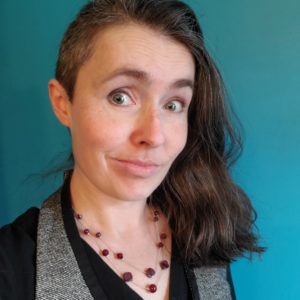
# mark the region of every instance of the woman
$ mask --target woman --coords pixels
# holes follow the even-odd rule
[[[95,0],[85,5],[66,31],[60,48],[55,79],[49,82],[49,93],[54,112],[60,122],[71,131],[73,168],[65,173],[65,180],[62,188],[45,201],[41,209],[32,208],[11,224],[2,229],[0,235],[0,294],[3,299],[230,299],[235,299],[228,264],[242,254],[264,251],[257,244],[257,238],[252,229],[255,213],[247,197],[232,181],[228,173],[237,140],[227,119],[221,78],[204,46],[202,33],[194,13],[181,1],[143,0]]]

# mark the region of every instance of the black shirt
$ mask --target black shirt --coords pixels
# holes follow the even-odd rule
[[[0,300],[30,300],[35,298],[36,248],[38,216],[39,216],[39,209],[32,208],[15,220],[12,224],[4,226],[0,231]],[[63,218],[67,234],[81,271],[86,283],[95,299],[101,299],[101,297],[97,292],[97,286],[100,285],[107,298],[113,300],[123,299],[134,300],[141,300],[142,298],[134,291],[114,272],[109,267],[83,239],[79,236],[73,216],[70,199],[69,186],[65,185],[62,190],[62,206]],[[175,300],[186,300],[191,299],[192,292],[189,286],[184,268],[178,255],[178,249],[173,241],[172,257],[170,275],[170,299]]]

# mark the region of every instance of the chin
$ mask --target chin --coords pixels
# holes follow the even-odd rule
[[[118,198],[123,200],[132,201],[142,201],[147,199],[154,191],[158,186],[159,184],[149,187],[146,186],[146,184],[139,184],[134,186],[132,185],[128,185],[126,188],[118,190]]]
[[[141,191],[135,190],[137,191],[131,190],[127,192],[125,192],[121,195],[119,195],[119,198],[126,201],[143,201],[147,200],[147,198],[151,195],[154,190],[147,192],[145,190]]]

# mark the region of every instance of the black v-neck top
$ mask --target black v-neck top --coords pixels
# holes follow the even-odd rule
[[[104,291],[106,299],[113,300],[121,299],[136,300],[141,300],[142,298],[123,281],[99,256],[84,240],[80,238],[75,222],[71,205],[71,200],[70,191],[67,185],[65,185],[62,191],[62,206],[63,218],[67,234],[86,283],[95,299],[101,299],[100,297]],[[191,292],[189,289],[183,265],[178,254],[178,250],[175,243],[173,241],[170,277],[170,300],[187,300],[191,299]],[[97,288],[100,285],[103,291]]]
[[[0,229],[0,300],[30,300],[35,299],[36,252],[37,230],[39,212],[39,208],[31,208],[12,223]],[[126,284],[96,253],[85,241],[81,239],[76,226],[72,211],[70,198],[69,185],[65,184],[61,190],[63,220],[68,237],[84,279],[94,299],[105,299],[116,300],[120,299],[137,300],[143,299]],[[178,250],[175,243],[173,243],[170,276],[170,299],[175,300],[187,300],[191,299],[195,300],[199,300],[195,279],[192,275],[192,272],[188,272],[181,261],[178,254]]]
[[[126,284],[125,284],[117,274],[112,271],[108,265],[104,263],[95,252],[88,244],[84,242],[84,247],[87,255],[98,281],[101,285],[108,299],[119,299],[138,300],[143,299],[136,293]],[[183,267],[179,262],[173,259],[171,264],[170,285],[170,300],[185,300],[192,299],[188,287]]]

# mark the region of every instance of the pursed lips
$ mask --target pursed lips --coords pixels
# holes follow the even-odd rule
[[[160,165],[158,164],[157,164],[151,161],[147,160],[139,160],[123,159],[115,159],[118,161],[125,163],[132,164],[138,166],[147,168],[148,167],[157,167]]]
[[[142,176],[140,177],[145,177],[153,175],[160,166],[160,165],[154,162],[149,160],[129,159],[125,159],[113,158],[113,162],[114,160],[118,165],[126,170],[133,175]]]

